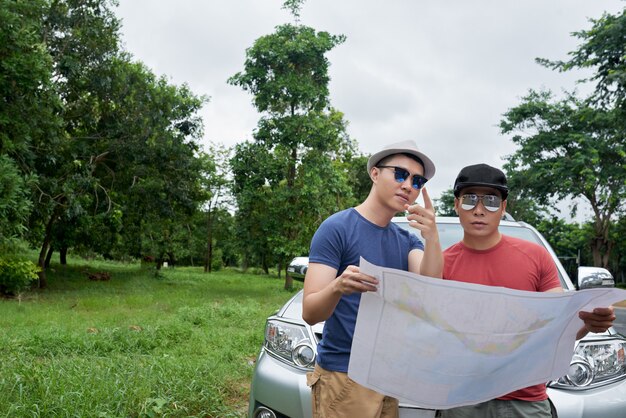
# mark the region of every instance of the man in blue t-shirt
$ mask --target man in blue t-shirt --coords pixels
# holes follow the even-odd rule
[[[424,185],[435,173],[435,166],[428,157],[419,151],[414,141],[404,141],[388,145],[369,158],[367,167],[372,183],[369,195],[360,205],[334,214],[322,223],[312,239],[308,267],[304,285],[303,318],[309,325],[325,321],[323,336],[318,346],[317,362],[314,372],[307,374],[307,384],[312,387],[313,417],[398,417],[398,401],[357,384],[347,376],[351,347],[361,293],[376,290],[377,280],[359,272],[359,257],[381,266],[405,270],[433,277],[442,277],[443,261],[433,206]],[[411,226],[419,230],[424,240],[424,245],[412,234],[391,222],[394,214],[407,211]],[[414,203],[423,189],[424,207]]]

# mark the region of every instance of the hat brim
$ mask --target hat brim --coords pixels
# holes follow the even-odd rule
[[[434,176],[435,172],[435,166],[431,159],[424,154],[418,151],[404,148],[393,148],[391,149],[385,149],[374,154],[369,158],[367,166],[368,173],[370,173],[372,168],[376,166],[381,160],[391,155],[398,154],[407,154],[414,155],[422,161],[424,168],[424,177],[430,180]]]
[[[503,186],[488,183],[480,182],[461,182],[456,185],[454,189],[454,193],[455,197],[459,197],[461,190],[465,188],[472,187],[484,187],[496,189],[502,193],[502,199],[506,199],[508,195],[508,188]]]

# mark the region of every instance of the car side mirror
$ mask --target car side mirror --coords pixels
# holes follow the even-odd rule
[[[602,287],[615,287],[615,282],[611,273],[606,269],[598,267],[578,267],[577,285],[578,289],[582,289]]]

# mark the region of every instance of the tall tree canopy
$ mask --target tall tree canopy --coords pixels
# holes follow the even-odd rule
[[[30,186],[34,185],[36,178],[31,169],[38,150],[34,145],[47,139],[56,137],[61,121],[56,113],[60,105],[60,101],[52,86],[53,62],[41,37],[43,24],[42,15],[45,5],[45,1],[19,2],[8,0],[0,0],[0,77],[0,181],[0,242],[7,238],[22,236],[26,231],[26,223],[33,205],[29,195]]]
[[[316,31],[310,27],[286,24],[276,28],[275,33],[260,37],[247,52],[243,71],[234,75],[229,82],[252,93],[254,105],[262,115],[254,134],[255,144],[239,144],[232,160],[238,215],[242,217],[240,225],[246,228],[248,238],[255,243],[253,250],[266,270],[270,262],[284,264],[292,256],[306,253],[312,233],[322,220],[331,213],[353,203],[353,197],[346,177],[347,168],[340,162],[355,155],[354,143],[348,138],[342,114],[329,106],[329,62],[324,54],[344,41],[344,37]]]
[[[0,176],[0,209],[15,226],[9,228],[7,222],[0,222],[1,236],[27,232],[28,239],[40,248],[41,285],[45,287],[45,267],[53,249],[65,252],[69,246],[92,247],[102,254],[111,254],[124,234],[124,249],[134,255],[141,255],[143,243],[150,237],[174,236],[172,224],[192,215],[202,202],[200,178],[204,169],[197,141],[202,136],[202,122],[196,114],[207,98],[195,96],[187,86],[173,86],[164,78],[159,78],[120,49],[119,21],[113,13],[114,0],[37,0],[30,2],[0,0],[0,15],[3,23],[0,28],[0,89],[0,163],[4,169]],[[165,244],[150,248],[158,255],[164,251]]]
[[[513,134],[512,141],[520,147],[507,158],[506,168],[509,173],[513,189],[533,197],[542,205],[566,198],[581,198],[588,202],[594,213],[594,234],[591,246],[595,265],[607,267],[615,242],[610,229],[615,220],[625,215],[626,207],[623,203],[626,198],[626,124],[624,100],[626,90],[625,61],[626,18],[623,11],[616,16],[606,14],[600,19],[594,21],[592,30],[575,33],[585,41],[578,49],[570,54],[573,58],[566,62],[541,59],[540,63],[562,71],[577,68],[589,68],[596,71],[590,79],[596,82],[595,90],[590,97],[581,100],[573,94],[567,94],[564,99],[558,100],[548,91],[532,91],[522,99],[522,103],[506,112],[500,124],[502,133]]]

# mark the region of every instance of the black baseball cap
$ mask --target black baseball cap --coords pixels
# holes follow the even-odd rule
[[[459,173],[454,184],[454,193],[455,197],[458,197],[462,189],[467,187],[474,186],[489,187],[497,189],[501,192],[503,201],[507,199],[508,193],[507,180],[505,174],[500,170],[485,164],[477,164],[464,167]]]

